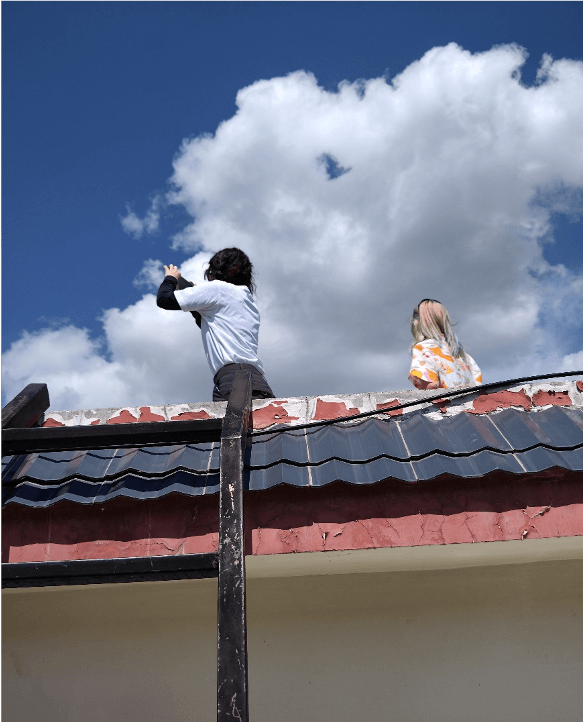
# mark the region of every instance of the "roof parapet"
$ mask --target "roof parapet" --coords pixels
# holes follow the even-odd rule
[[[474,392],[456,398],[432,401],[433,397],[440,395],[441,389],[434,391],[409,390],[295,397],[276,399],[261,399],[253,401],[253,427],[255,431],[283,426],[292,427],[322,420],[354,421],[355,415],[378,411],[381,418],[417,413],[422,413],[436,419],[455,415],[462,412],[475,414],[494,413],[505,408],[518,408],[526,412],[535,412],[553,405],[583,408],[583,380],[566,379],[561,381],[550,381],[516,384],[510,381],[508,386],[489,391],[477,386]],[[190,403],[78,410],[46,411],[44,427],[84,425],[97,425],[222,418],[225,414],[226,402],[196,402]],[[403,409],[394,407],[416,401],[420,402]]]

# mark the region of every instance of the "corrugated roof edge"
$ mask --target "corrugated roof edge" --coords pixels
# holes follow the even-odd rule
[[[517,384],[512,382],[501,388],[486,391],[477,386],[475,392],[457,398],[431,401],[444,390],[425,392],[416,390],[375,392],[257,400],[253,402],[253,428],[257,430],[296,426],[320,420],[333,419],[350,421],[356,414],[379,411],[379,416],[421,413],[434,419],[450,417],[460,413],[485,414],[495,413],[506,408],[519,408],[526,412],[535,412],[554,405],[583,409],[583,380],[567,379],[559,381],[549,381]],[[196,402],[179,404],[131,406],[78,410],[46,411],[43,426],[97,425],[157,421],[223,418],[226,406],[226,402]],[[419,400],[419,405],[392,410],[394,406]]]

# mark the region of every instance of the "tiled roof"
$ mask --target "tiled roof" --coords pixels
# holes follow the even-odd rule
[[[493,413],[475,413],[476,400],[469,412],[442,415],[434,410],[351,422],[346,420],[330,426],[294,429],[292,425],[255,437],[246,457],[247,487],[251,490],[267,489],[283,483],[298,486],[322,486],[339,480],[352,484],[372,484],[387,479],[409,482],[426,481],[446,475],[476,479],[496,470],[517,474],[531,474],[555,467],[573,471],[583,471],[583,410],[554,400],[532,412],[529,397],[522,391],[520,408],[504,408]],[[192,496],[219,492],[219,443],[208,443],[131,449],[126,448],[92,451],[39,453],[3,459],[5,502],[38,507],[48,506],[64,499],[83,504],[100,503],[121,495],[141,499],[156,498],[176,491]]]

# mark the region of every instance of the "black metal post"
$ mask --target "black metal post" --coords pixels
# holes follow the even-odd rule
[[[236,371],[223,423],[220,456],[220,489],[218,606],[217,651],[217,722],[248,722],[248,689],[246,623],[246,598],[243,517],[243,459],[251,413],[251,374],[247,371]]]
[[[50,403],[47,385],[43,383],[30,383],[2,409],[2,428],[14,428],[31,427],[37,424],[41,416],[49,407]]]
[[[141,422],[126,424],[91,426],[74,426],[47,428],[5,428],[2,433],[3,455],[27,454],[48,451],[82,450],[179,444],[185,444],[203,441],[219,441],[222,427],[222,419],[201,419],[197,420],[149,422]]]
[[[2,588],[25,588],[51,586],[114,583],[131,583],[145,581],[211,578],[218,577],[218,562],[216,553],[202,553],[198,554],[162,556],[154,557],[141,557],[13,563],[2,563]]]

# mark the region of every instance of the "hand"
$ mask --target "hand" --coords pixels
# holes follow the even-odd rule
[[[409,379],[416,388],[420,390],[431,390],[439,388],[438,382],[431,382],[423,380],[418,377],[414,375],[410,375]]]
[[[165,276],[172,276],[176,278],[177,280],[180,279],[181,275],[180,271],[179,271],[178,267],[173,264],[169,264],[168,266],[164,265],[163,267],[165,272]]]

